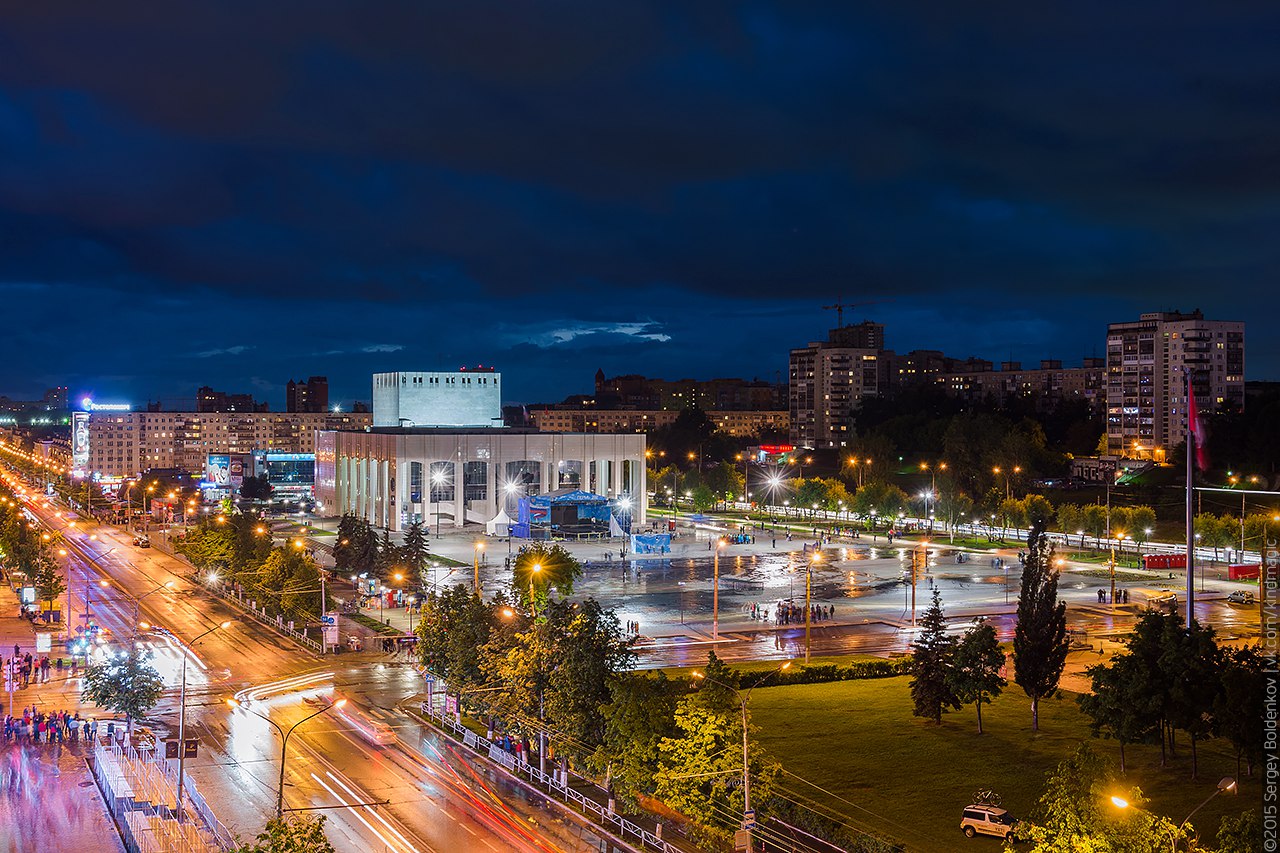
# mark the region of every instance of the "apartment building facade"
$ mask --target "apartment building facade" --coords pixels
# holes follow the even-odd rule
[[[1208,321],[1199,310],[1188,312],[1144,312],[1136,322],[1111,323],[1107,332],[1106,385],[1108,452],[1112,455],[1163,460],[1170,450],[1186,440],[1188,398],[1186,378],[1190,375],[1199,408],[1204,412],[1242,410],[1244,405],[1244,364],[1245,324],[1241,321]]]

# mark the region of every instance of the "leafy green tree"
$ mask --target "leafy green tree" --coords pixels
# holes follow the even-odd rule
[[[1052,503],[1042,495],[1030,494],[1023,499],[1023,514],[1028,523],[1047,526],[1052,523],[1055,518],[1055,512]]]
[[[346,514],[340,520],[337,531],[337,540],[334,546],[334,556],[337,567],[343,572],[357,575],[366,574],[371,575],[376,572],[378,559],[378,540],[370,524],[365,520],[354,515]]]
[[[816,507],[820,509],[825,507],[828,500],[828,491],[826,482],[819,478],[807,478],[798,482],[792,504],[806,511],[811,511]]]
[[[960,703],[974,703],[976,708],[978,733],[983,734],[981,711],[982,704],[990,702],[1001,693],[1007,682],[1000,672],[1005,663],[1005,656],[992,625],[984,619],[978,619],[954,647],[949,678],[951,689]]]
[[[1224,656],[1220,690],[1214,699],[1213,720],[1216,733],[1227,738],[1232,744],[1236,752],[1237,769],[1236,774],[1239,778],[1241,758],[1246,761],[1249,775],[1253,775],[1254,767],[1262,762],[1264,751],[1263,727],[1258,724],[1258,709],[1264,705],[1266,659],[1257,645],[1229,650]]]
[[[1192,755],[1191,778],[1196,779],[1198,772],[1198,742],[1212,732],[1214,700],[1220,685],[1221,655],[1212,626],[1203,626],[1193,620],[1189,629],[1170,635],[1174,642],[1167,647],[1162,662],[1162,670],[1169,675],[1170,722],[1190,735]]]
[[[1219,549],[1228,547],[1239,541],[1239,520],[1226,516],[1220,516],[1208,513],[1196,514],[1193,520],[1195,531],[1199,538],[1201,546],[1214,548],[1214,561],[1219,559]]]
[[[1263,853],[1263,829],[1260,811],[1249,809],[1234,818],[1227,816],[1222,818],[1216,837],[1217,853]]]
[[[704,483],[699,483],[691,489],[691,501],[693,509],[698,512],[704,512],[711,509],[717,504],[719,499],[709,486]]]
[[[295,813],[285,817],[271,819],[254,841],[238,847],[233,853],[335,853],[335,849],[325,836],[323,829],[326,820],[324,816],[302,816]]]
[[[674,715],[675,736],[662,738],[658,746],[659,768],[655,775],[655,793],[667,804],[694,819],[707,838],[725,839],[728,830],[738,826],[744,805],[742,785],[743,710],[736,696],[737,678],[711,654],[701,688],[679,700]],[[752,804],[767,803],[781,768],[757,743],[749,741],[747,765],[751,780]],[[746,716],[749,736],[753,730],[748,709]]]
[[[564,596],[571,595],[575,581],[583,574],[580,562],[559,543],[550,543],[538,541],[522,547],[517,555],[513,565],[512,591],[521,606],[539,612],[545,611],[550,589]]]
[[[940,725],[943,713],[952,708],[959,710],[961,703],[956,691],[952,673],[955,644],[953,639],[946,634],[946,625],[939,592],[935,587],[932,596],[932,602],[920,621],[921,629],[917,638],[911,645],[912,652],[910,690],[913,702],[913,714]]]
[[[940,518],[944,519],[948,531],[954,542],[954,534],[957,526],[968,522],[974,515],[975,507],[972,498],[968,495],[953,488],[940,491],[937,513]]]
[[[854,494],[854,511],[863,516],[870,515],[872,509],[876,509],[878,517],[893,518],[908,505],[908,498],[905,492],[897,486],[880,482],[866,484]]]
[[[1090,727],[1095,737],[1102,736],[1117,739],[1119,746],[1119,764],[1121,774],[1126,770],[1126,744],[1149,741],[1154,736],[1159,722],[1159,705],[1153,698],[1149,683],[1152,673],[1145,670],[1140,659],[1128,651],[1114,657],[1109,665],[1097,665],[1087,669],[1086,673],[1091,679],[1093,692],[1080,695],[1077,700],[1084,713],[1090,718]]]
[[[1032,844],[1029,853],[1161,853],[1168,849],[1169,838],[1180,833],[1168,819],[1144,809],[1145,801],[1139,789],[1123,790],[1105,761],[1084,744],[1049,774],[1044,792],[1039,800],[1034,821],[1025,832]],[[1128,808],[1116,808],[1110,799],[1121,791]]]
[[[1038,730],[1038,700],[1056,691],[1070,645],[1066,629],[1065,603],[1058,601],[1057,591],[1059,574],[1054,565],[1054,547],[1046,535],[1044,524],[1038,524],[1030,530],[1018,605],[1014,642],[1015,681],[1032,701],[1033,730]]]
[[[1138,686],[1142,700],[1156,714],[1162,752],[1161,767],[1166,764],[1166,733],[1169,746],[1173,745],[1172,732],[1169,723],[1172,711],[1171,684],[1176,675],[1165,668],[1167,662],[1166,651],[1179,642],[1178,636],[1182,630],[1181,620],[1176,615],[1159,612],[1147,612],[1136,622],[1127,642],[1128,652],[1136,659],[1135,670],[1144,677]]]
[[[1022,501],[1014,498],[1006,498],[999,504],[998,513],[1001,519],[1003,527],[1013,527],[1020,537],[1020,529],[1026,525],[1027,521],[1026,504]]]
[[[1148,540],[1157,523],[1156,513],[1152,507],[1144,505],[1138,505],[1131,508],[1130,515],[1130,532],[1135,541],[1143,543]]]
[[[86,668],[82,691],[82,699],[114,712],[124,714],[127,722],[128,734],[132,736],[134,720],[147,714],[160,698],[164,688],[160,675],[150,663],[151,653],[142,651],[131,642],[128,648]]]
[[[1103,537],[1107,533],[1108,521],[1108,514],[1106,508],[1096,503],[1085,506],[1082,511],[1083,529],[1092,537],[1096,539]]]
[[[843,482],[837,479],[831,478],[823,480],[826,486],[826,500],[825,509],[832,512],[849,511],[853,505],[853,495],[848,490]]]
[[[1057,509],[1056,517],[1058,529],[1064,533],[1069,535],[1085,529],[1085,523],[1082,507],[1076,504],[1061,504]]]
[[[664,738],[674,738],[678,735],[674,716],[679,694],[684,692],[683,685],[671,682],[660,669],[656,677],[643,674],[626,674],[610,682],[610,700],[602,709],[605,725],[603,745],[592,758],[591,764],[597,771],[606,773],[622,802],[631,807],[638,807],[640,796],[653,794],[655,786],[655,775],[659,766],[659,746]]]
[[[67,589],[64,574],[50,553],[48,547],[42,547],[37,550],[37,555],[32,568],[33,581],[40,599],[48,603],[51,610],[54,601],[60,597]]]
[[[450,685],[460,691],[482,685],[484,680],[481,663],[484,649],[493,637],[495,625],[500,622],[502,611],[509,610],[500,599],[489,606],[461,583],[440,591],[433,591],[427,595],[418,628],[419,650],[425,667],[448,681]]]
[[[574,758],[580,764],[597,751],[606,739],[606,723],[603,708],[611,699],[611,683],[634,664],[634,654],[613,611],[603,609],[594,598],[580,603],[558,603],[549,610],[548,618],[556,651],[556,664],[548,678],[544,717],[561,738],[558,742],[559,752]]]

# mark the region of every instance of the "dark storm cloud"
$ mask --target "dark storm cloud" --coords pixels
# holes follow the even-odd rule
[[[896,300],[870,310],[890,324],[891,346],[931,346],[967,354],[1071,357],[1094,346],[1106,322],[1153,308],[1194,307],[1235,319],[1276,280],[1280,207],[1280,16],[1274,3],[913,6],[890,3],[242,3],[154,5],[124,3],[9,8],[0,27],[0,280],[5,300],[33,319],[28,354],[7,365],[9,384],[80,369],[40,349],[67,321],[65,294],[150,334],[124,345],[146,390],[147,346],[206,356],[197,368],[244,376],[236,361],[253,360],[256,372],[345,371],[359,394],[370,359],[429,368],[439,359],[493,362],[537,352],[539,393],[582,384],[565,351],[627,370],[768,374],[783,364],[787,347],[822,335],[821,305],[835,297]],[[1251,344],[1251,375],[1280,371],[1280,355]],[[723,352],[707,353],[708,328],[724,340]],[[317,353],[351,358],[316,367]]]

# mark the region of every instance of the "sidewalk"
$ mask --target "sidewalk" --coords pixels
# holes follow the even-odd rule
[[[87,850],[96,853],[124,853],[125,848],[97,790],[86,762],[86,754],[91,750],[83,742],[76,744],[3,744],[0,748],[0,853],[26,853],[43,850]]]

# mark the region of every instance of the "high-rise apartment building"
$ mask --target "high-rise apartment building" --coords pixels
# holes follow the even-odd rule
[[[307,412],[314,413],[327,411],[329,407],[329,394],[327,377],[321,376],[311,376],[304,382],[296,382],[291,379],[286,386],[286,412]]]
[[[818,448],[840,448],[850,446],[854,433],[854,412],[862,398],[881,395],[887,386],[889,362],[883,349],[883,325],[865,322],[857,325],[831,330],[827,341],[812,342],[806,347],[791,350],[789,369],[789,412],[791,442],[800,446]]]
[[[1244,406],[1244,323],[1240,321],[1210,321],[1198,310],[1191,312],[1153,312],[1141,314],[1138,321],[1109,324],[1107,335],[1107,447],[1111,455],[1162,459],[1174,447],[1185,441],[1188,400],[1187,376],[1190,372],[1198,406],[1203,411],[1238,411]]]

